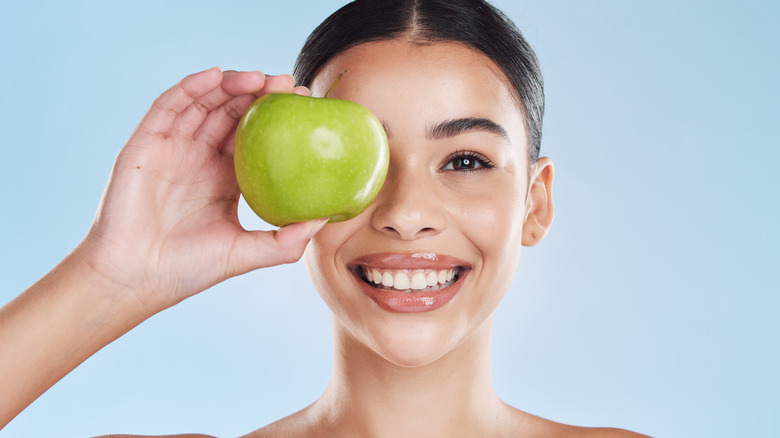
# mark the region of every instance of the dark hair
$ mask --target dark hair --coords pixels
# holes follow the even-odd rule
[[[294,75],[298,84],[310,87],[314,77],[321,67],[338,54],[361,43],[380,41],[406,37],[419,45],[442,41],[459,42],[483,53],[490,58],[503,70],[516,93],[525,118],[524,122],[528,135],[530,163],[534,163],[539,155],[544,107],[543,79],[536,55],[519,30],[502,12],[483,0],[357,0],[346,5],[331,15],[314,30],[304,44],[294,66]]]

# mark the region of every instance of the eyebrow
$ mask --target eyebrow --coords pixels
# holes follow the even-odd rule
[[[502,137],[504,140],[509,141],[507,131],[500,125],[486,118],[471,117],[453,119],[441,122],[431,127],[427,130],[426,137],[433,140],[437,140],[454,137],[467,132],[480,131],[491,133]]]
[[[506,130],[500,125],[486,118],[470,117],[447,120],[437,124],[429,128],[426,133],[426,137],[430,139],[437,140],[449,138],[471,131],[481,131],[495,134],[502,137],[504,140],[509,141],[509,137]],[[385,131],[388,138],[392,137],[392,132],[389,123],[383,120],[381,123]]]

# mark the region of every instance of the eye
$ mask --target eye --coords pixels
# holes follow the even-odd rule
[[[462,171],[464,172],[488,169],[494,167],[494,164],[486,157],[478,152],[470,151],[457,151],[446,158],[444,167],[442,167],[441,171]]]

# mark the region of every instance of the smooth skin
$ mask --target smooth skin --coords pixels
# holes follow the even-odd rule
[[[259,72],[231,72],[215,68],[189,76],[157,98],[117,158],[93,224],[83,242],[48,274],[0,310],[0,415],[0,429],[40,395],[94,353],[151,316],[227,278],[262,267],[293,262],[300,258],[308,241],[325,221],[296,224],[271,232],[243,230],[236,215],[239,193],[233,169],[232,140],[237,119],[256,97],[271,92],[309,93],[307,89],[295,88],[291,76],[267,77]]]
[[[0,387],[11,388],[0,396],[3,425],[83,360],[145,319],[229,277],[261,267],[298,260],[306,247],[305,260],[317,289],[333,313],[335,344],[333,376],[323,395],[309,407],[244,437],[520,437],[629,437],[641,435],[616,429],[580,428],[548,421],[510,407],[496,396],[490,377],[490,335],[493,312],[511,283],[521,248],[541,242],[553,220],[553,164],[545,157],[530,165],[522,114],[502,73],[488,58],[461,45],[444,43],[421,46],[403,39],[359,45],[332,59],[314,80],[313,95],[322,96],[337,73],[349,69],[332,96],[357,101],[375,112],[389,131],[391,158],[389,175],[376,201],[358,217],[343,223],[324,225],[323,220],[292,225],[275,232],[243,231],[236,217],[237,189],[232,168],[231,132],[238,117],[255,97],[271,91],[308,92],[294,86],[290,77],[265,78],[257,73],[207,71],[188,77],[158,99],[120,154],[94,224],[84,242],[53,271],[0,311],[0,356],[16,359],[0,365]],[[446,254],[464,261],[471,269],[458,294],[447,305],[430,312],[403,315],[378,308],[362,291],[348,264],[355,258],[380,252],[410,253],[418,251]],[[430,127],[464,116],[490,120],[504,129],[505,135],[481,128],[434,136]],[[480,166],[465,166],[463,150],[479,153]],[[174,435],[202,438],[206,435]]]
[[[316,288],[333,313],[334,347],[334,373],[322,397],[304,410],[246,436],[252,438],[284,436],[309,437],[463,437],[640,436],[618,429],[572,427],[521,412],[500,400],[493,388],[490,373],[490,341],[493,313],[513,279],[522,246],[539,244],[550,228],[554,214],[552,198],[553,164],[547,157],[529,164],[527,138],[522,115],[504,73],[487,57],[458,43],[420,44],[401,39],[360,45],[349,49],[326,64],[312,83],[312,95],[321,96],[338,73],[347,71],[330,96],[359,102],[376,114],[388,132],[390,147],[390,172],[378,197],[363,214],[350,221],[325,226],[308,246],[304,258]],[[350,268],[351,262],[369,254],[386,253],[434,253],[456,257],[471,268],[457,295],[440,309],[420,313],[396,313],[382,309],[360,290],[360,280]],[[493,129],[435,130],[450,121],[469,118],[487,120],[503,128],[504,134]],[[472,160],[470,168],[464,158]]]

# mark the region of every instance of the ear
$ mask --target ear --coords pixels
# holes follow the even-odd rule
[[[526,202],[526,215],[523,228],[522,242],[523,246],[533,246],[539,243],[546,235],[553,222],[554,210],[552,195],[552,186],[554,174],[553,162],[548,157],[541,157],[531,168],[531,175]]]

